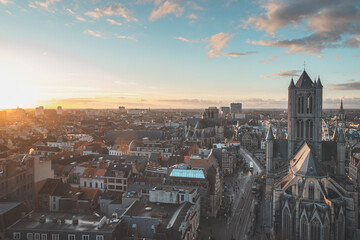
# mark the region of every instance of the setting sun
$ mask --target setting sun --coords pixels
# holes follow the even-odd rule
[[[6,109],[19,107],[23,108],[32,107],[35,103],[38,96],[36,89],[29,84],[26,80],[26,76],[24,76],[19,72],[9,68],[0,67],[0,78],[3,82],[1,87],[0,102],[0,109]]]

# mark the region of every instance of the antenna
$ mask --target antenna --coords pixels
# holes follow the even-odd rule
[[[306,64],[305,60],[303,65],[304,67],[304,72],[305,70]]]

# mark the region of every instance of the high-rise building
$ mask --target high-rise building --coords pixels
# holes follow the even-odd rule
[[[222,115],[225,115],[230,114],[230,107],[220,107],[220,109],[222,113]]]
[[[288,139],[275,139],[270,126],[266,138],[266,187],[265,202],[266,208],[265,219],[265,229],[270,239],[293,239],[297,240],[308,239],[329,239],[333,240],[342,239],[353,239],[358,225],[358,194],[354,185],[345,174],[345,132],[339,127],[335,130],[336,137],[331,141],[321,141],[322,107],[322,96],[323,86],[319,78],[313,82],[305,71],[304,71],[295,85],[292,78],[288,90]],[[339,117],[339,122],[343,118]]]
[[[242,103],[231,103],[231,114],[238,114],[242,113]]]

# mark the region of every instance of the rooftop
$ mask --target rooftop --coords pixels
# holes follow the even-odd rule
[[[179,169],[175,168],[171,170],[170,177],[175,177],[188,178],[205,179],[204,169]]]
[[[119,222],[112,222],[108,224],[104,224],[100,229],[97,227],[102,217],[97,217],[93,215],[89,214],[76,214],[76,218],[78,219],[78,224],[73,224],[72,220],[74,215],[70,213],[59,213],[51,212],[53,213],[43,212],[33,212],[29,218],[29,216],[22,219],[8,229],[13,230],[21,230],[42,231],[67,232],[72,231],[95,232],[100,232],[113,231]],[[46,219],[44,223],[40,223],[40,218],[44,215]],[[61,223],[60,219],[65,219],[65,223]],[[54,222],[55,218],[58,221]]]

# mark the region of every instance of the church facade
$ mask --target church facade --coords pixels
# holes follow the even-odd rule
[[[332,141],[322,141],[322,108],[323,88],[320,78],[313,82],[304,69],[304,71],[296,83],[291,79],[288,91],[288,139],[275,139],[270,126],[266,139],[266,215],[265,229],[270,239],[297,240],[331,240],[352,239],[358,226],[357,219],[357,211],[358,197],[355,186],[347,177],[345,171],[345,139],[344,112],[342,106],[338,117],[339,121]]]

